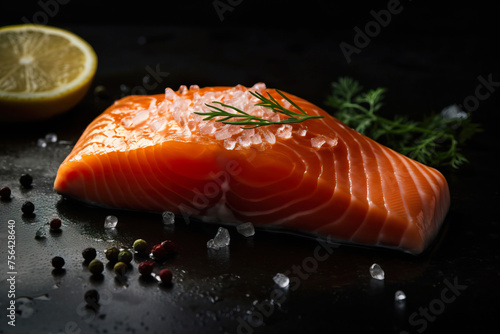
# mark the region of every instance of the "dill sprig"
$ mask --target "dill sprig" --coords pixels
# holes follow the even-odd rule
[[[343,77],[332,83],[332,94],[325,103],[337,109],[335,116],[342,122],[356,130],[416,160],[428,165],[436,166],[449,165],[456,169],[468,161],[461,152],[461,145],[476,133],[482,131],[479,124],[472,123],[469,115],[461,111],[450,117],[442,113],[434,113],[427,116],[420,121],[411,120],[404,116],[396,116],[392,120],[381,116],[377,113],[383,105],[382,100],[387,89],[380,88],[363,91],[363,87],[356,81],[348,77]]]
[[[214,101],[211,103],[220,105],[221,107],[218,107],[214,105],[206,104],[205,105],[213,110],[209,112],[195,112],[195,114],[206,116],[203,120],[211,120],[220,117],[214,121],[225,123],[223,124],[241,125],[243,129],[248,129],[277,124],[286,124],[299,123],[309,119],[322,118],[324,116],[310,116],[300,107],[279,90],[274,90],[289,103],[299,111],[296,112],[286,108],[267,92],[268,98],[258,92],[249,91],[250,93],[260,101],[254,105],[271,109],[274,112],[286,115],[288,118],[278,121],[273,121],[252,115],[236,107],[218,101]],[[222,107],[228,108],[236,111],[236,114],[220,108]]]

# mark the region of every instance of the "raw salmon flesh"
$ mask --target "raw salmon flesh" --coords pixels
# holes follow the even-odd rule
[[[319,115],[325,118],[307,120],[301,123],[272,125],[249,129],[210,120],[195,113],[212,111],[205,105],[220,101],[266,119],[277,121],[288,118],[262,106],[254,106],[259,100],[248,92],[257,91],[267,97],[268,93],[284,106],[295,108],[273,90],[260,83],[250,88],[239,85],[235,87],[182,87],[177,91],[167,88],[164,94],[148,96],[130,96],[118,100],[88,126],[70,153],[59,168],[54,185],[55,190],[64,196],[106,207],[157,212],[170,211],[176,214],[211,222],[232,223],[252,222],[256,226],[276,227],[355,244],[388,247],[416,254],[425,250],[438,232],[449,209],[449,192],[447,182],[440,172],[402,155],[354,131],[315,105],[288,93],[283,93],[310,115]]]

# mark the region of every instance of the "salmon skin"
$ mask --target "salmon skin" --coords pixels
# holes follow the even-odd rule
[[[289,93],[283,93],[309,115],[319,115],[325,118],[309,119],[301,123],[272,125],[248,129],[209,120],[195,113],[212,111],[205,105],[220,101],[266,119],[277,121],[288,118],[262,106],[255,106],[258,100],[250,91],[269,94],[284,106],[294,108],[274,90],[260,83],[248,88],[240,85],[233,87],[182,87],[177,91],[167,88],[164,94],[145,96],[129,96],[118,100],[90,124],[59,168],[54,185],[55,191],[64,196],[107,207],[158,212],[168,211],[209,222],[232,223],[252,222],[256,226],[274,227],[322,236],[348,243],[393,248],[415,254],[423,252],[439,231],[449,208],[449,192],[447,182],[440,172],[400,154],[351,129],[319,107]]]

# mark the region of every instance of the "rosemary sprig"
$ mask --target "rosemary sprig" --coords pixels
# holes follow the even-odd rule
[[[461,111],[454,117],[446,117],[443,113],[433,114],[426,117],[421,121],[413,121],[403,116],[397,116],[392,120],[376,114],[382,106],[382,100],[386,91],[383,87],[363,92],[363,87],[356,81],[345,76],[332,84],[332,94],[325,103],[337,109],[335,116],[340,120],[357,131],[383,143],[388,146],[408,156],[425,164],[436,166],[447,165],[457,168],[467,161],[461,150],[460,146],[478,132],[482,131],[479,125],[471,122],[469,115]]]
[[[213,110],[209,112],[195,112],[195,114],[206,116],[203,120],[211,120],[220,117],[222,117],[214,121],[225,123],[223,124],[241,125],[243,129],[248,129],[277,124],[286,124],[299,123],[309,119],[323,118],[323,116],[313,116],[309,115],[299,106],[279,90],[275,91],[300,112],[296,112],[286,108],[267,92],[268,98],[258,92],[251,92],[249,93],[261,101],[254,105],[271,109],[274,112],[286,115],[288,118],[278,121],[272,121],[252,115],[236,107],[218,101],[214,101],[211,103],[220,105],[221,107],[209,104],[204,104]],[[222,107],[228,108],[236,111],[236,114],[227,111],[221,108]]]

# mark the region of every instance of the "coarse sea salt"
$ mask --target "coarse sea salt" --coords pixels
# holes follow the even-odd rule
[[[219,249],[225,247],[227,247],[230,243],[230,237],[229,232],[226,228],[220,227],[219,228],[214,238],[209,240],[207,243],[207,248],[214,249]]]
[[[265,140],[270,144],[275,144],[276,142],[276,138],[274,134],[266,129],[262,129],[262,134]]]
[[[255,233],[255,229],[252,223],[250,222],[245,222],[247,223],[242,223],[236,226],[236,229],[238,233],[246,237],[250,237],[254,235]]]
[[[278,137],[287,139],[292,137],[292,126],[288,124],[285,124],[283,125],[277,129],[276,134]]]
[[[378,280],[384,280],[385,276],[385,274],[382,268],[377,263],[373,263],[375,264],[372,264],[369,270],[371,277]]]
[[[173,225],[175,222],[175,214],[172,212],[168,211],[164,211],[162,214],[162,220],[164,225]]]
[[[326,144],[326,139],[322,136],[317,136],[312,138],[311,139],[311,146],[314,148],[320,148],[325,142]]]
[[[258,92],[265,95],[266,84],[262,83],[258,83],[248,88],[241,85],[221,91],[211,91],[201,90],[199,86],[195,85],[188,86],[184,85],[180,86],[178,92],[169,88],[165,89],[164,99],[160,102],[152,97],[147,109],[139,110],[136,113],[122,119],[121,125],[132,133],[136,126],[147,127],[151,136],[148,140],[155,141],[158,137],[157,133],[161,131],[176,131],[183,136],[189,137],[196,134],[213,138],[228,150],[249,148],[253,145],[258,146],[265,144],[274,145],[278,140],[285,140],[293,137],[293,135],[305,136],[306,131],[303,125],[284,124],[280,126],[259,127],[252,129],[243,129],[240,125],[226,124],[218,121],[221,117],[205,120],[207,116],[196,113],[206,113],[215,111],[208,105],[218,107],[225,112],[237,115],[239,113],[234,109],[223,105],[228,105],[254,116],[276,122],[281,121],[285,117],[270,109],[256,104],[261,101],[250,92]],[[286,107],[292,107],[285,99],[277,97],[276,101]],[[133,134],[125,138],[134,138]]]
[[[235,148],[237,141],[233,139],[229,138],[224,140],[224,148],[226,148],[228,150],[233,150]]]
[[[104,227],[104,228],[109,229],[116,228],[118,222],[118,218],[116,216],[110,215],[105,218]]]
[[[396,302],[400,302],[406,300],[406,296],[404,292],[401,290],[399,290],[395,292],[395,300]]]
[[[40,147],[44,148],[47,147],[47,141],[46,143],[45,139],[39,138],[37,141],[37,146]]]
[[[57,134],[53,133],[47,133],[45,136],[45,141],[48,143],[56,143],[58,139]]]
[[[273,278],[273,280],[276,284],[282,288],[284,288],[288,287],[289,283],[290,282],[289,277],[282,273],[277,273]]]

